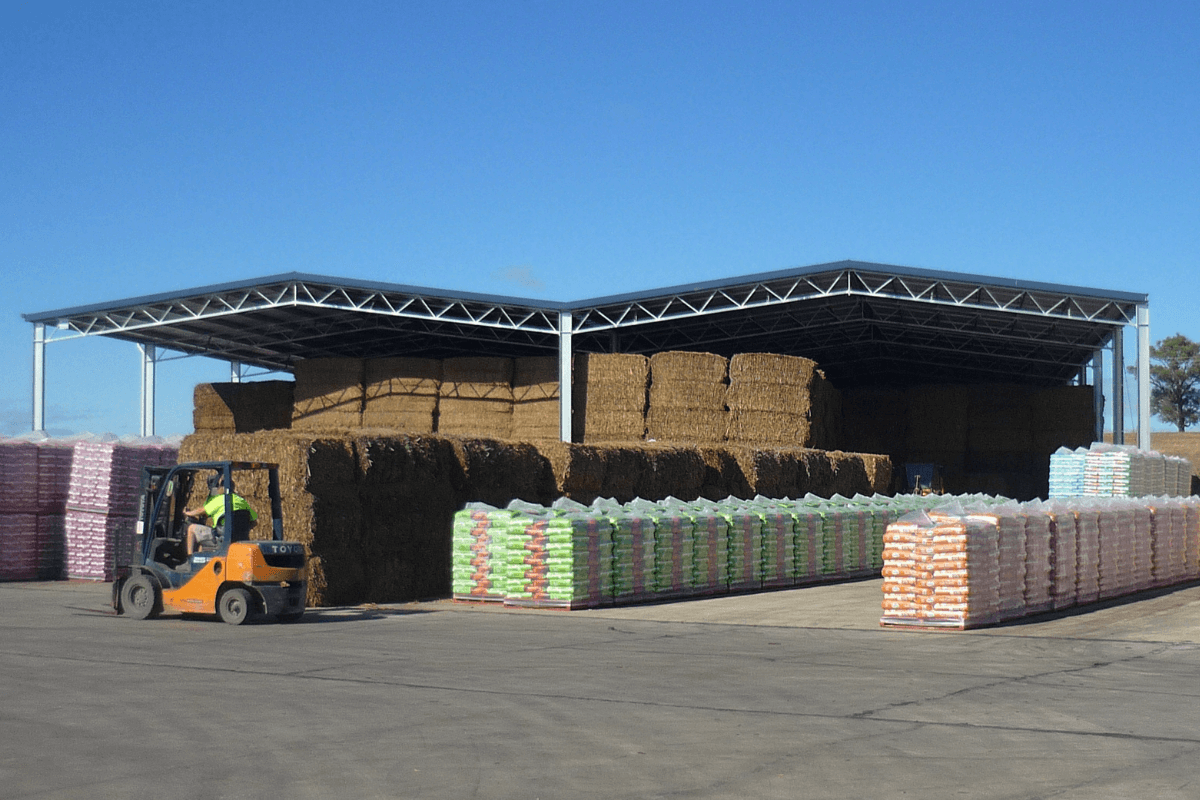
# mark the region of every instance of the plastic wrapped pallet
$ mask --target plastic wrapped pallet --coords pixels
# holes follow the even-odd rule
[[[1138,591],[1151,587],[1153,583],[1152,530],[1152,520],[1149,508],[1140,502],[1125,500],[1123,506],[1132,519],[1133,529],[1132,537],[1134,558],[1133,565],[1133,590]]]
[[[462,600],[499,602],[504,600],[507,589],[506,553],[508,528],[514,516],[512,511],[480,503],[471,503],[454,515],[452,537],[452,598]]]
[[[691,518],[677,510],[666,508],[652,501],[636,499],[628,504],[631,509],[651,514],[655,522],[655,596],[662,598],[676,598],[692,594],[694,578],[693,551],[694,544]]]
[[[1073,509],[1076,517],[1077,537],[1076,568],[1076,595],[1078,603],[1083,604],[1094,602],[1099,599],[1100,585],[1100,529],[1099,512],[1092,504],[1077,506]]]
[[[618,512],[607,512],[612,527],[613,545],[613,591],[615,602],[619,604],[643,601],[652,597],[656,590],[656,544],[654,519],[651,515],[622,509]]]
[[[1001,620],[1022,616],[1026,610],[1025,592],[1026,578],[1026,535],[1024,515],[1016,503],[1004,503],[986,510],[973,512],[971,517],[996,527],[997,534],[999,597],[999,613]]]
[[[1053,608],[1052,577],[1052,567],[1053,559],[1051,519],[1037,507],[1026,505],[1023,509],[1025,516],[1026,575],[1025,580],[1025,614],[1042,613]]]
[[[1133,539],[1134,529],[1132,513],[1120,503],[1109,499],[1098,504],[1100,544],[1100,599],[1112,598],[1132,591],[1135,584],[1133,559],[1134,545]]]
[[[824,549],[823,539],[824,531],[821,515],[812,507],[793,503],[785,505],[792,517],[795,561],[794,576],[797,583],[813,582],[820,577],[821,555]]]
[[[612,527],[606,517],[588,513],[570,513],[562,515],[551,514],[541,517],[517,515],[509,529],[507,545],[509,576],[505,605],[565,608],[593,608],[612,602]]]
[[[729,587],[731,591],[748,591],[761,589],[762,583],[762,520],[758,515],[747,509],[740,509],[730,506],[722,509],[728,524],[728,557]]]
[[[1030,504],[1048,516],[1050,524],[1051,544],[1051,588],[1052,608],[1059,609],[1068,607],[1077,603],[1078,589],[1078,519],[1075,511],[1063,501],[1052,501],[1042,504]]]
[[[689,504],[680,509],[690,514],[693,526],[693,591],[698,594],[713,594],[727,592],[729,587],[728,550],[728,522],[717,507],[707,504]]]
[[[884,564],[882,568],[882,624],[923,624],[932,614],[932,591],[928,585],[933,579],[933,564],[916,549],[926,540],[926,534],[935,524],[924,512],[911,512],[889,525],[884,537]]]
[[[1000,618],[1000,590],[998,544],[998,529],[986,521],[969,517],[940,519],[936,526],[928,531],[927,541],[918,546],[918,554],[926,557],[933,563],[932,580],[925,585],[932,590],[930,620],[964,626],[991,624]]]
[[[1061,447],[1050,456],[1049,475],[1049,497],[1078,497],[1085,494],[1085,469],[1087,461],[1087,449],[1081,447],[1073,449]]]
[[[113,581],[118,566],[128,563],[132,557],[142,466],[170,466],[177,461],[178,447],[152,439],[102,441],[84,440],[74,443],[64,522],[64,556],[66,576],[71,579]]]
[[[749,503],[742,508],[756,514],[761,521],[762,561],[762,585],[767,588],[787,586],[796,583],[796,536],[793,516],[777,506],[770,506],[757,503]]]
[[[1183,498],[1181,502],[1184,514],[1185,564],[1185,577],[1190,580],[1200,577],[1200,498],[1192,496]],[[1190,467],[1188,475],[1190,481]]]
[[[37,515],[32,513],[9,513],[0,516],[0,581],[28,581],[37,579],[39,570]]]

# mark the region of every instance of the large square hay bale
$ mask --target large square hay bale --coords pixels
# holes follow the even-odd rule
[[[288,429],[291,425],[294,401],[294,381],[279,381],[228,382],[226,383],[201,383],[196,386],[193,393],[193,426],[196,431],[251,432],[262,430]]]
[[[580,354],[575,357],[573,367],[573,441],[587,443],[643,441],[646,431],[646,411],[649,380],[649,361],[643,354]]]
[[[729,441],[759,446],[798,447],[832,447],[841,443],[841,397],[812,360],[801,357],[766,353],[741,353],[733,356],[729,363],[729,387],[726,401],[729,411],[725,438]]]
[[[655,354],[650,359],[650,381],[646,436],[648,440],[680,442],[719,442],[724,439],[727,420],[726,401],[728,361],[722,356],[708,353],[667,351]]]
[[[512,391],[513,359],[494,357],[463,357],[443,360],[443,379],[441,384],[437,428],[438,433],[455,436],[477,436],[485,438],[508,439],[512,436],[513,395]]]
[[[391,430],[416,433],[432,433],[435,429],[442,374],[442,363],[435,359],[398,357],[366,360],[364,368],[364,402],[361,425],[366,428]]]
[[[341,430],[361,427],[364,396],[364,360],[355,358],[316,358],[297,361],[294,367],[295,381],[292,428],[305,430]]]

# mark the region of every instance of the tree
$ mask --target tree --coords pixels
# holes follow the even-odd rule
[[[1176,426],[1180,432],[1200,421],[1200,345],[1179,334],[1161,340],[1150,348],[1151,410],[1162,420]]]

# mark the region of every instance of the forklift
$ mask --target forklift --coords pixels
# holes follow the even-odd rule
[[[139,620],[153,618],[166,611],[188,614],[215,615],[228,624],[238,625],[257,618],[274,618],[282,622],[296,621],[304,615],[307,593],[307,563],[305,547],[301,543],[284,541],[277,465],[258,462],[215,461],[143,467],[133,556],[130,564],[118,567],[112,590],[112,603],[116,612]],[[223,496],[224,512],[214,530],[212,541],[187,553],[189,517],[184,514],[189,500],[207,483],[210,496]],[[251,539],[251,531],[256,525],[253,512],[245,508],[235,508],[234,491],[238,478],[259,485],[264,477],[270,505],[271,539]]]

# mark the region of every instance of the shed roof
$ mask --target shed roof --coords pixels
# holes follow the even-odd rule
[[[46,325],[47,341],[98,335],[275,370],[289,371],[298,360],[317,357],[383,357],[399,355],[441,358],[463,355],[549,355],[559,352],[560,333],[569,322],[573,352],[696,350],[718,353],[765,352],[800,355],[816,360],[836,386],[941,382],[1015,381],[1052,386],[1070,382],[1122,326],[1134,323],[1148,295],[851,261],[837,262],[567,303],[354,280],[298,272],[23,315],[27,322]]]

